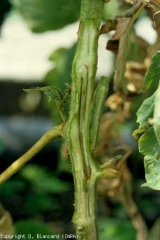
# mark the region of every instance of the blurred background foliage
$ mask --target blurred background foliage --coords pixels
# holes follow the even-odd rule
[[[45,148],[24,167],[8,181],[0,186],[0,200],[5,209],[11,214],[6,215],[6,210],[2,210],[1,217],[6,216],[3,227],[0,226],[0,233],[8,232],[13,232],[13,224],[10,220],[12,215],[15,231],[18,234],[52,234],[73,233],[74,231],[71,221],[73,212],[74,196],[74,188],[67,148],[65,144],[60,140],[56,140]],[[29,95],[29,101],[26,94],[21,96],[22,88],[52,85],[60,89],[63,93],[66,88],[65,83],[71,83],[71,67],[76,47],[76,43],[68,48],[62,46],[47,57],[53,66],[44,76],[43,82],[1,83],[1,105],[0,109],[1,117],[1,126],[3,129],[7,126],[9,134],[5,135],[1,131],[0,148],[0,169],[1,173],[5,169],[17,158],[22,154],[47,130],[52,126],[61,122],[60,116],[53,102],[49,103],[41,93],[33,93]],[[111,106],[113,104],[106,104],[105,112],[112,110],[112,125],[109,125],[108,117],[105,124],[106,130],[105,135],[111,136],[106,141],[105,146],[107,151],[111,143],[118,144],[122,140],[123,144],[127,144],[132,148],[132,152],[127,161],[127,167],[130,171],[131,179],[126,181],[136,203],[150,231],[150,239],[157,240],[160,238],[160,224],[159,220],[160,214],[160,193],[147,188],[141,188],[144,179],[143,156],[139,154],[137,144],[132,135],[133,130],[137,127],[136,122],[136,111],[146,96],[150,95],[154,90],[152,89],[144,94],[135,94],[137,90],[141,93],[141,85],[137,85],[137,80],[130,77],[131,83],[137,89],[128,96],[132,103],[131,110],[131,115],[121,121],[115,114],[117,112],[119,117],[123,115],[124,111],[118,111]],[[15,10],[22,15],[28,26],[33,32],[41,34],[46,31],[51,31],[61,29],[68,25],[77,21],[79,17],[80,0],[59,1],[53,0],[0,0],[0,28],[11,10]],[[98,184],[98,224],[100,239],[119,240],[128,240],[128,235],[131,240],[136,239],[136,232],[128,215],[120,201],[118,196],[119,192],[116,189],[116,194],[110,195],[111,190],[106,187],[108,183],[104,181]],[[129,76],[139,74],[139,83],[144,76],[146,69],[143,62],[144,58],[149,60],[155,49],[159,49],[158,41],[159,37],[159,29],[157,26],[157,39],[156,43],[152,45],[132,31],[132,36],[130,56],[130,60],[135,61],[138,65],[130,64]],[[127,9],[129,5],[123,2],[114,0],[105,5],[103,19],[104,21],[114,16],[119,13],[119,9]],[[151,16],[146,12],[149,10],[143,12],[141,18]],[[109,92],[111,97],[113,93],[112,83]],[[69,102],[66,106],[66,111],[69,111]],[[124,184],[120,179],[119,185]],[[113,101],[118,101],[117,96]],[[113,78],[114,67],[111,76]],[[118,136],[116,131],[118,128]]]
[[[67,1],[63,0],[60,3],[55,0],[48,0],[46,4],[46,0],[12,0],[11,2],[21,13],[26,21],[27,24],[29,28],[33,31],[38,33],[43,32],[49,30],[56,30],[61,28],[78,20],[79,16],[80,4],[80,0],[75,0],[77,1],[71,0]]]

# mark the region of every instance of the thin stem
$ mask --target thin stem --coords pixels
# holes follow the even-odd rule
[[[135,7],[135,11],[132,18],[130,23],[129,24],[128,29],[132,26],[134,22],[137,18],[141,12],[145,7],[146,6],[145,3],[141,3],[143,4],[140,4],[139,8],[136,9]]]
[[[119,194],[119,198],[123,205],[128,215],[129,216],[134,227],[137,231],[137,233],[136,240],[147,240],[148,234],[148,230],[145,222],[143,218],[143,217],[139,211],[137,206],[133,198],[131,193],[127,188],[127,186],[124,186]]]
[[[2,173],[1,172],[0,179],[0,184],[4,183],[7,180],[20,169],[30,160],[43,148],[52,140],[62,135],[62,130],[63,126],[61,125],[54,127],[44,134],[29,150],[23,155],[19,158],[12,164]]]
[[[134,7],[132,7],[129,9],[128,9],[125,11],[117,15],[112,19],[113,21],[119,18],[133,17],[134,15],[137,11],[138,9],[139,11],[139,9],[142,4],[142,3],[143,2],[139,1],[132,6]],[[146,5],[144,4],[143,4],[144,6]]]

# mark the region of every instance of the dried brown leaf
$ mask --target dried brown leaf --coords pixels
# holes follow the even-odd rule
[[[128,43],[129,33],[130,23],[132,20],[132,18],[119,18],[118,21],[116,28],[116,32],[108,42],[107,45],[107,49],[112,51],[112,52],[116,53],[118,52],[118,54],[116,62],[115,71],[114,81],[115,87],[114,85],[115,90],[118,90],[122,92],[126,95],[127,91],[128,91],[126,87],[127,83],[126,79],[124,77],[125,68],[125,64],[127,59],[129,45]],[[123,78],[123,82],[122,80]]]
[[[133,4],[136,3],[136,0],[125,0],[125,2]]]
[[[122,104],[123,106],[124,101],[120,93],[119,92],[114,94],[113,94],[109,97],[108,97],[106,101],[106,105],[113,111],[121,110],[122,108]]]
[[[103,24],[100,30],[100,34],[105,34],[110,32],[111,31],[116,29],[116,21],[112,20],[107,20],[105,24]]]
[[[137,62],[129,61],[131,62],[127,62],[126,67],[125,77],[129,80],[127,87],[129,91],[138,93],[142,93],[144,88],[144,76],[146,72],[147,69],[145,65]]]
[[[107,42],[107,46],[106,49],[111,51],[113,53],[118,54],[119,44],[119,40],[116,40],[112,41],[114,40],[110,40]]]
[[[117,25],[115,34],[112,36],[112,40],[117,40],[121,38],[125,34],[129,24],[131,22],[131,18],[118,18],[120,19],[116,19],[118,20],[118,24]]]

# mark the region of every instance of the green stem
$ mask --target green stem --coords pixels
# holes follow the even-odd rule
[[[81,7],[80,24],[78,34],[78,45],[73,63],[72,74],[71,106],[69,119],[64,129],[69,148],[72,165],[72,169],[74,178],[75,190],[75,210],[73,220],[79,240],[97,240],[97,233],[95,217],[95,192],[96,182],[99,171],[98,164],[94,161],[91,149],[91,140],[90,129],[93,113],[94,104],[93,101],[95,78],[97,67],[97,52],[99,32],[100,23],[103,9],[103,0],[82,0]]]
[[[5,171],[0,174],[0,184],[4,183],[7,180],[20,169],[30,160],[42,149],[52,140],[62,135],[63,135],[62,129],[63,127],[62,123],[61,125],[54,127],[44,134],[29,150],[9,166]]]

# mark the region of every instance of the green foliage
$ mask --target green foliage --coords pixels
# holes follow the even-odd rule
[[[160,170],[159,172],[160,166],[160,160],[158,159],[155,158],[157,157],[150,155],[148,155],[144,157],[145,174],[146,179],[146,183],[141,186],[147,186],[151,188],[156,190],[160,190]]]
[[[59,204],[57,199],[53,197],[56,194],[61,194],[65,192],[70,189],[70,187],[69,183],[61,181],[57,176],[53,175],[50,174],[48,170],[39,166],[32,164],[26,166],[20,171],[20,175],[26,180],[30,182],[31,188],[25,199],[24,206],[24,210],[32,216],[51,209],[55,209],[54,210],[59,208]]]
[[[160,191],[160,170],[159,172],[160,166],[160,124],[160,88],[159,86],[154,94],[143,102],[137,113],[137,121],[139,124],[139,128],[133,132],[133,136],[138,139],[138,134],[142,134],[141,135],[138,141],[139,148],[139,152],[145,155],[144,159],[145,173],[146,183],[142,186],[147,186]],[[145,88],[153,87],[157,87],[160,77],[160,55],[159,57],[160,52],[158,52],[152,57],[152,62],[146,74],[145,79]],[[153,126],[150,125],[153,124]]]
[[[151,155],[155,156],[157,155],[159,150],[160,150],[159,145],[157,141],[156,137],[154,133],[153,127],[150,127],[139,139],[138,144],[139,142],[139,149],[140,153],[144,154],[145,155]]]
[[[58,208],[58,204],[56,199],[52,196],[50,194],[41,192],[40,194],[38,191],[38,193],[34,190],[31,189],[28,193],[25,199],[25,201],[23,207],[23,211],[27,213],[27,215],[32,216],[32,217],[36,216],[40,214],[42,214],[52,209],[54,210]]]
[[[37,238],[37,234],[48,235],[59,235],[57,234],[51,230],[48,226],[43,223],[37,222],[39,221],[29,220],[24,220],[17,222],[15,225],[16,231],[16,235],[21,235],[19,234],[25,235],[26,238],[25,239],[39,238],[38,236]],[[17,239],[15,235],[15,238],[11,238],[13,239]],[[61,239],[60,237],[59,239]]]
[[[21,13],[30,29],[33,31],[38,33],[43,32],[49,30],[56,30],[61,28],[78,20],[79,16],[80,2],[80,0],[67,0],[69,1],[63,0],[60,1],[54,0],[11,0],[12,3]]]
[[[99,220],[99,231],[100,239],[119,240],[126,240],[130,239],[131,240],[135,240],[136,238],[136,232],[134,228],[133,227],[130,222],[126,221],[109,219],[105,218],[104,220],[103,218]]]
[[[154,109],[153,122],[153,126],[156,137],[160,147],[160,82],[159,80],[159,85],[157,91],[156,90],[155,103]],[[159,72],[160,74],[160,71]]]
[[[73,46],[67,49],[68,48],[60,48],[53,52],[50,57],[50,61],[52,61],[54,65],[52,69],[47,73],[44,80],[48,85],[52,85],[57,88],[64,92],[66,88],[66,84],[70,84],[71,82],[71,75],[72,63],[75,52],[76,46],[76,44],[73,45]],[[54,120],[59,123],[61,120],[58,113],[56,108],[52,105],[49,105],[51,112],[52,115]],[[64,107],[65,115],[68,116],[69,109],[69,105],[70,103],[68,99],[68,101]]]
[[[49,171],[42,167],[32,164],[30,164],[21,169],[20,174],[20,178],[13,179],[6,182],[0,186],[0,196],[4,203],[9,203],[12,197],[13,202],[12,205],[17,209],[17,205],[16,201],[18,201],[22,209],[23,214],[26,214],[32,217],[42,213],[51,209],[56,210],[60,208],[59,199],[54,196],[60,196],[70,190],[70,184],[67,182],[61,181],[55,173],[51,175]]]
[[[48,84],[49,85],[53,85],[57,88],[63,90],[64,90],[65,86],[65,83],[71,84],[71,75],[72,63],[76,48],[76,44],[75,43],[72,47],[68,48],[60,48],[55,51],[50,55],[49,60],[53,62],[54,65],[52,69],[46,74],[45,79],[45,80]]]
[[[6,147],[3,141],[0,139],[0,154],[2,154],[6,149]]]
[[[63,182],[56,177],[52,175],[49,174],[48,171],[41,167],[31,164],[26,166],[20,171],[20,174],[32,183],[33,190],[38,193],[38,192],[41,193],[41,192],[46,193],[60,193],[69,189],[69,184],[68,184],[65,182]]]
[[[152,95],[152,96],[144,100],[143,104],[140,107],[137,112],[137,122],[139,123],[139,127],[138,129],[134,131],[133,136],[136,138],[138,138],[138,134],[143,133],[150,127],[150,125],[148,121],[148,120],[152,115],[153,117],[154,105],[155,94]]]
[[[103,18],[104,20],[112,18],[115,14],[117,14],[119,9],[118,6],[118,2],[116,1],[110,1],[110,2],[104,5]]]
[[[25,188],[25,182],[21,181],[17,179],[13,179],[11,180],[10,180],[1,185],[0,186],[0,196],[1,198],[4,197],[9,199],[10,198],[14,195],[17,194]]]
[[[145,89],[147,89],[151,87],[155,87],[157,88],[160,78],[160,51],[156,52],[152,59],[152,61],[150,67],[149,67],[145,77],[145,80],[144,85]]]

